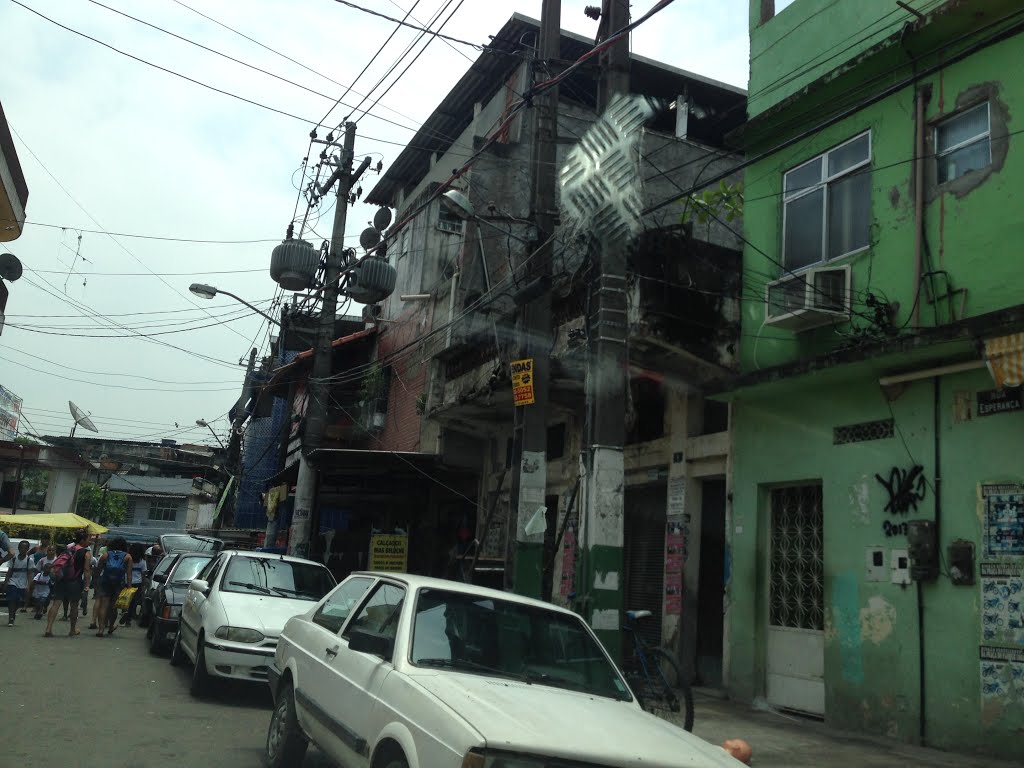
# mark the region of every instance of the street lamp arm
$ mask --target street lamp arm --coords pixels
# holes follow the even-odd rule
[[[267,313],[259,309],[251,303],[228,291],[218,288],[218,293],[228,296],[240,302],[272,323],[278,326],[281,325],[280,321]]]

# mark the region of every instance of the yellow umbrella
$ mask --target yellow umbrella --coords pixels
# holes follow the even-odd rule
[[[0,515],[0,527],[9,532],[29,528],[40,528],[71,531],[83,528],[87,529],[91,534],[102,534],[107,532],[108,528],[74,513],[40,513],[34,514]]]

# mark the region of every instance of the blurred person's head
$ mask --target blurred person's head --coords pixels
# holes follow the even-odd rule
[[[722,748],[734,758],[745,764],[749,765],[752,757],[752,748],[744,739],[729,739],[722,743]]]
[[[30,542],[26,540],[19,541],[18,549],[19,555],[22,556],[26,555],[28,553],[30,546]]]
[[[112,540],[108,545],[108,551],[112,550],[126,552],[128,551],[128,544],[126,538],[120,537]]]
[[[75,531],[73,543],[80,546],[86,546],[90,537],[88,530],[83,528]]]
[[[48,559],[52,559],[56,557],[56,547],[51,544],[46,547],[46,556]]]

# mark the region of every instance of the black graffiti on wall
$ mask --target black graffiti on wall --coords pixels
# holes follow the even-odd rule
[[[925,499],[926,491],[926,481],[922,466],[916,465],[909,470],[893,467],[890,471],[888,481],[879,474],[874,475],[878,481],[887,491],[889,498],[884,510],[893,515],[905,515],[912,511],[917,512],[918,504]]]

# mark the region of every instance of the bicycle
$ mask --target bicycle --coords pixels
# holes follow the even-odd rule
[[[649,645],[636,631],[639,621],[653,615],[649,610],[625,611],[626,620],[622,628],[632,639],[633,653],[624,670],[628,682],[643,709],[649,712],[660,710],[683,714],[683,726],[686,731],[692,731],[694,718],[693,697],[689,682],[683,678],[677,661],[672,655],[663,649]]]

